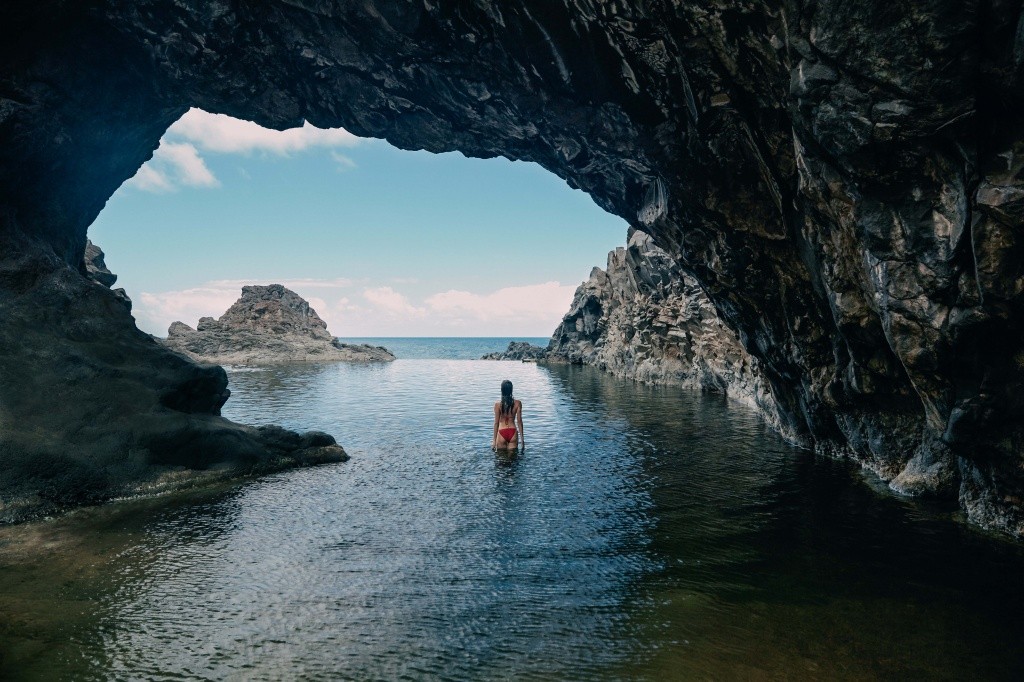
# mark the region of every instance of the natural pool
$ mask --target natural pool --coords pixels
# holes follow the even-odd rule
[[[0,529],[0,677],[20,679],[872,679],[1024,679],[1024,549],[964,526],[949,512],[874,492],[856,469],[787,446],[746,409],[712,397],[618,381],[591,369],[474,361],[400,360],[386,365],[334,365],[231,372],[232,397],[224,413],[237,421],[322,429],[336,435],[354,458],[348,463],[295,471],[207,491],[113,504],[52,521]],[[491,407],[503,378],[511,378],[525,406],[527,450],[518,457],[497,456],[489,450]]]

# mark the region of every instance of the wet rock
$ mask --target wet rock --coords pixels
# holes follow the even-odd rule
[[[486,360],[537,361],[544,358],[548,349],[542,347],[533,345],[527,342],[511,341],[505,351],[485,354],[481,359]]]
[[[395,360],[394,355],[382,347],[339,343],[327,330],[326,324],[299,294],[277,284],[263,286],[243,286],[241,297],[218,319],[203,317],[195,330],[180,321],[171,324],[165,342],[167,346],[200,362],[231,365],[252,365],[336,361],[366,362]]]
[[[652,240],[693,277],[758,366],[779,412],[780,425],[825,452],[855,458],[891,480],[937,456],[952,475],[918,477],[930,494],[957,496],[972,520],[1017,534],[1024,516],[1024,350],[1024,239],[1021,228],[1024,88],[1018,3],[911,0],[902,3],[681,1],[669,3],[577,0],[487,2],[360,0],[321,2],[204,3],[193,0],[76,3],[44,0],[6,3],[0,20],[0,236],[22,235],[80,272],[88,227],[112,193],[150,157],[165,129],[192,106],[284,129],[310,123],[384,138],[402,148],[534,161],[590,194],[601,207],[632,222],[643,214]],[[664,188],[664,210],[646,199],[659,180]],[[84,316],[72,306],[53,315]]]
[[[735,333],[722,323],[713,305],[694,279],[681,270],[677,262],[655,244],[647,233],[631,228],[626,247],[608,253],[607,269],[594,268],[588,281],[576,290],[570,310],[554,333],[547,351],[548,359],[595,366],[614,375],[646,383],[679,386],[721,394],[759,409],[769,422],[780,427],[774,400],[760,373],[758,363],[740,345]]]
[[[0,522],[18,521],[123,496],[152,493],[295,466],[348,459],[343,449],[329,436],[315,432],[303,435],[277,428],[254,428],[233,423],[217,415],[230,394],[224,370],[216,366],[201,366],[172,351],[135,327],[134,320],[113,291],[88,278],[52,253],[23,240],[9,240],[0,263],[0,494]]]

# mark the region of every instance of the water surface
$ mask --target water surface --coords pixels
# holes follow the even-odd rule
[[[377,346],[384,346],[400,359],[459,359],[478,360],[485,354],[505,351],[511,341],[521,341],[546,348],[550,339],[534,337],[345,337],[338,340],[345,343],[366,344]]]
[[[289,472],[212,490],[110,505],[60,519],[0,530],[0,677],[31,679],[651,679],[1021,679],[1024,668],[1024,554],[1017,546],[969,529],[946,512],[873,492],[856,471],[840,462],[822,461],[783,443],[749,411],[712,397],[621,382],[590,369],[476,361],[400,360],[380,365],[332,365],[232,372],[227,416],[239,421],[321,429],[335,434],[354,458],[347,463]],[[515,458],[489,451],[491,408],[503,378],[511,378],[524,405],[526,451]]]

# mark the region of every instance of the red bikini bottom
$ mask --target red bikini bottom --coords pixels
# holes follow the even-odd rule
[[[510,442],[516,434],[516,428],[503,428],[498,431],[501,436],[506,442]]]

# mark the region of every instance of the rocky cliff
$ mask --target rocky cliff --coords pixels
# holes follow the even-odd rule
[[[723,324],[709,299],[695,280],[680,269],[677,261],[655,245],[648,234],[631,228],[626,247],[609,252],[606,269],[594,268],[590,277],[576,291],[569,311],[553,334],[546,356],[578,364],[594,365],[617,376],[648,383],[672,385],[719,393],[759,409],[770,424],[779,425],[775,402],[762,378],[757,362],[741,346],[735,332]]]
[[[165,129],[191,106],[284,128],[311,123],[386,139],[400,147],[534,161],[585,191],[607,210],[643,225],[654,241],[699,282],[724,322],[757,361],[784,426],[825,452],[853,457],[873,467],[899,491],[956,497],[974,522],[1024,536],[1024,139],[1024,25],[1020,0],[799,1],[795,0],[512,0],[500,3],[447,0],[281,0],[258,3],[163,0],[69,2],[19,0],[0,9],[0,232],[8,260],[14,238],[80,277],[87,229],[113,191],[150,157]],[[75,320],[98,311],[71,306],[60,312],[44,291],[34,304]],[[3,284],[22,287],[29,274]]]
[[[235,424],[217,416],[229,395],[226,373],[219,366],[198,366],[137,329],[122,298],[102,282],[81,276],[55,256],[9,240],[0,269],[0,522],[16,521],[121,496],[157,492],[245,474],[261,473],[298,465],[348,459],[331,435],[315,432],[299,434],[275,427],[256,428]]]
[[[200,319],[196,330],[181,322],[174,322],[169,328],[165,345],[200,362],[233,365],[295,363],[302,362],[350,361],[358,362],[395,360],[395,356],[382,347],[339,343],[328,331],[326,324],[301,296],[279,284],[265,286],[243,286],[241,297],[218,319],[206,317]]]

